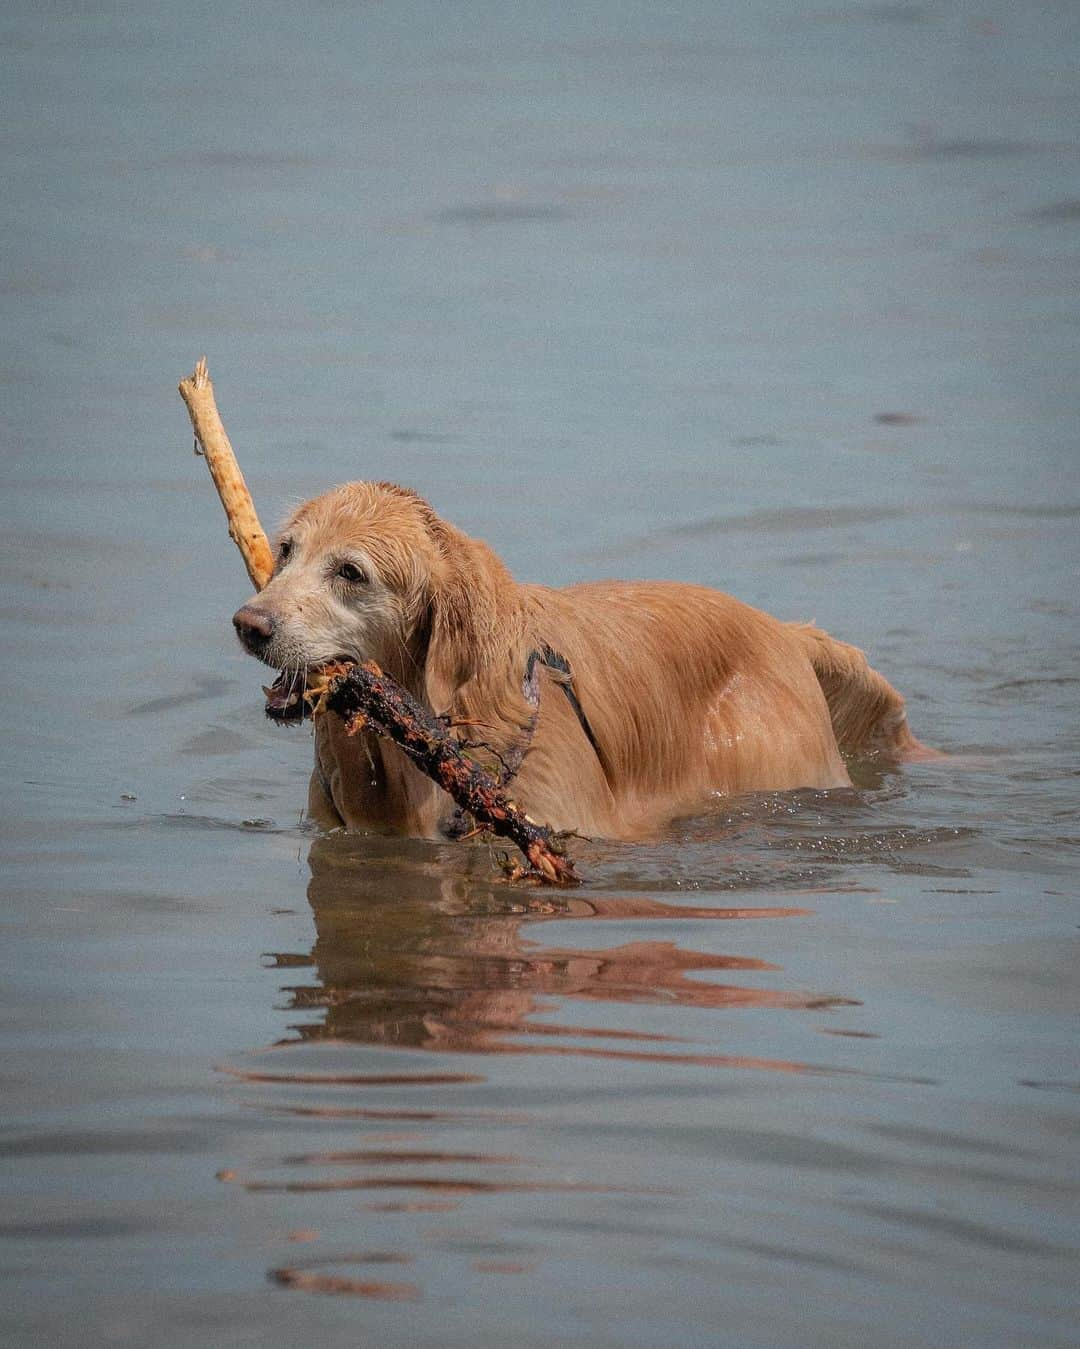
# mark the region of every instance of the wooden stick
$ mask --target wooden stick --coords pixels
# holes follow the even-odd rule
[[[476,820],[519,846],[527,862],[511,871],[511,879],[530,879],[562,887],[581,883],[571,860],[564,855],[552,831],[534,822],[514,805],[502,784],[467,756],[445,722],[433,716],[373,662],[345,667],[326,666],[324,679],[333,676],[323,692],[323,680],[303,680],[314,714],[329,710],[345,718],[352,733],[367,726],[396,745]],[[187,407],[196,439],[209,467],[228,520],[230,536],[239,548],[252,583],[260,590],[268,583],[274,568],[273,555],[218,412],[204,356],[190,377],[181,381],[178,389]],[[294,697],[290,684],[282,693],[284,711],[296,702],[298,720],[307,712],[304,694]]]
[[[513,869],[511,879],[531,879],[562,887],[580,884],[573,862],[563,852],[552,831],[530,819],[510,799],[506,791],[492,775],[468,758],[443,721],[429,713],[414,697],[370,661],[351,666],[331,680],[325,694],[325,708],[343,718],[351,735],[367,727],[392,740],[407,756],[480,823],[514,842],[526,857],[528,866]]]
[[[200,357],[192,375],[179,383],[179,392],[187,407],[198,446],[205,457],[227,517],[230,536],[240,551],[250,578],[257,591],[265,586],[273,573],[274,561],[269,543],[260,523],[251,497],[219,415],[205,357]]]

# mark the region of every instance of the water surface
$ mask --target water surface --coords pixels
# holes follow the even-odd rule
[[[10,1345],[669,1345],[808,1346],[1067,1345],[1075,1340],[1077,1247],[1078,601],[1078,24],[1072,5],[600,5],[588,8],[413,2],[391,6],[8,6],[0,31],[8,109],[4,131],[0,609],[10,709],[4,738],[0,1331]],[[262,719],[259,668],[236,647],[227,619],[247,591],[174,388],[204,350],[263,517],[351,476],[401,480],[499,550],[522,580],[644,576],[701,581],[858,643],[907,695],[916,732],[950,756],[897,773],[855,763],[853,790],[723,799],[646,845],[580,844],[586,886],[569,897],[506,887],[486,847],[313,834],[302,820],[310,742]]]

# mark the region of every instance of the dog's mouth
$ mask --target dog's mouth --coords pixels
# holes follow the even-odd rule
[[[305,695],[308,673],[304,670],[299,671],[291,670],[281,672],[271,686],[263,686],[263,691],[266,696],[265,713],[270,719],[282,723],[303,721],[306,711],[306,702]]]
[[[351,662],[343,660],[331,660],[298,670],[294,669],[282,671],[272,685],[262,687],[266,696],[265,711],[268,718],[281,724],[302,722],[306,717],[313,716],[322,711],[324,698],[332,680],[347,671]]]

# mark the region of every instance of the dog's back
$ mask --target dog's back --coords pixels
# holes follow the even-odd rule
[[[543,715],[538,732],[535,765],[526,758],[520,776],[522,796],[546,818],[566,819],[582,790],[595,801],[602,781],[608,792],[607,809],[595,832],[630,836],[692,809],[710,794],[849,784],[833,731],[824,694],[800,633],[719,591],[674,583],[601,582],[554,590],[524,586],[529,630],[560,654],[572,673],[573,687],[593,737],[591,761],[584,765],[578,752],[575,774],[556,786],[546,762],[542,781],[534,781],[533,767],[546,760]],[[583,754],[587,738],[582,728],[560,714],[557,735]],[[541,705],[563,712],[554,688]]]
[[[445,522],[419,496],[390,484],[349,484],[300,508],[285,528],[274,578],[234,619],[247,648],[270,664],[297,670],[328,659],[375,660],[436,711],[475,728],[462,735],[487,741],[501,764],[511,764],[512,792],[527,811],[556,827],[615,837],[635,837],[697,807],[709,794],[849,785],[841,750],[913,757],[923,751],[908,729],[902,698],[858,651],[810,625],[783,623],[716,590],[673,583],[597,582],[559,589],[517,584],[491,549]],[[435,834],[451,813],[448,800],[393,747],[366,733],[350,739],[330,717],[318,724],[311,808],[320,821]]]

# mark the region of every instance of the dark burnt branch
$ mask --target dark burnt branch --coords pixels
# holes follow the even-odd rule
[[[531,877],[555,886],[571,886],[581,882],[572,863],[551,830],[533,821],[514,805],[503,786],[489,773],[466,756],[460,743],[449,733],[445,721],[427,712],[420,703],[371,661],[352,666],[331,680],[324,695],[324,708],[341,716],[351,734],[368,727],[390,740],[479,823],[516,844],[528,863],[512,872],[515,879]]]

